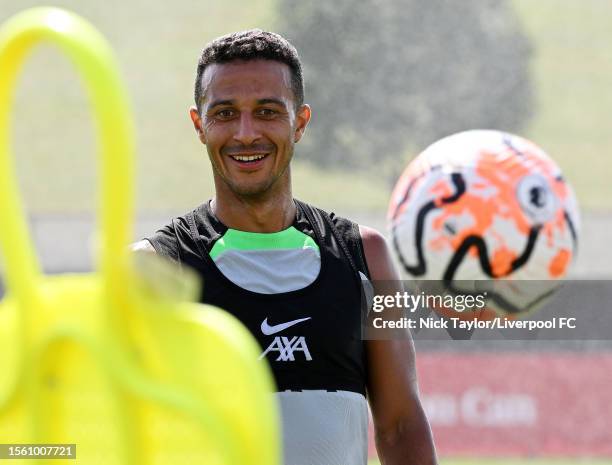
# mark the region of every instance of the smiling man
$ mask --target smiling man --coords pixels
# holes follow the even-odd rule
[[[305,101],[300,60],[294,47],[277,34],[252,29],[219,38],[206,46],[199,60],[195,85],[195,105],[189,111],[197,136],[205,146],[214,171],[215,197],[177,219],[134,247],[152,251],[195,269],[203,279],[202,301],[229,310],[249,328],[263,349],[259,358],[268,360],[274,373],[282,415],[285,465],[366,465],[367,459],[368,400],[374,419],[378,452],[383,464],[434,464],[436,459],[430,430],[418,397],[414,361],[414,350],[411,338],[389,341],[364,341],[361,337],[361,287],[367,280],[398,280],[385,240],[378,232],[293,199],[290,164],[295,146],[303,136],[312,113]]]

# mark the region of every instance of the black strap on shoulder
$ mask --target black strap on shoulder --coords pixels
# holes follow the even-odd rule
[[[340,233],[327,212],[298,200],[294,199],[296,205],[303,213],[311,224],[319,238],[322,240],[323,234],[319,227],[320,222],[315,218],[321,218],[329,227],[336,241],[346,257],[353,271],[358,275],[361,270],[355,263],[354,256],[350,251],[345,240]],[[196,220],[196,210],[193,210],[185,216],[193,240],[202,259],[207,260],[208,253],[203,246],[198,230]],[[360,248],[356,247],[358,257],[362,264],[365,272],[367,275],[367,265],[362,255]],[[359,233],[358,226],[352,222],[352,230],[356,238],[359,238]]]
[[[195,209],[186,215],[187,222],[194,242],[200,254],[202,259],[205,260],[208,254],[204,248],[199,238],[199,233],[197,229],[195,217]]]
[[[361,237],[360,229],[358,224],[354,222],[350,222],[351,226],[351,230],[355,243],[355,248],[356,255],[362,268],[364,273],[368,279],[371,279],[371,276],[367,262],[365,258],[365,251],[363,245],[363,241]]]
[[[314,228],[318,227],[315,219],[315,215],[322,217],[324,221],[328,224],[334,237],[348,260],[351,267],[357,276],[359,273],[359,269],[356,265],[350,252],[344,240],[333,223],[328,213],[320,209],[311,206],[301,201],[295,200],[297,206],[300,208]]]
[[[177,218],[172,218],[171,222],[175,237],[177,245],[176,246],[176,258],[180,269],[182,269],[183,263],[181,251],[181,249],[178,245],[179,241],[177,222]]]

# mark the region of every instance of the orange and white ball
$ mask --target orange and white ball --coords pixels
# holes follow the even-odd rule
[[[411,278],[449,282],[460,280],[556,280],[565,277],[577,251],[579,228],[579,212],[575,196],[556,163],[541,149],[533,143],[515,135],[492,130],[471,130],[446,137],[428,147],[409,164],[397,183],[391,197],[388,213],[389,225],[395,251],[405,273]],[[498,305],[493,305],[497,314],[515,314],[530,310],[538,299],[537,293],[546,293],[547,285],[532,286],[528,296],[522,296],[515,282]]]

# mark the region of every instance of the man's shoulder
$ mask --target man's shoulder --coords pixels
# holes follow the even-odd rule
[[[147,252],[156,253],[156,250],[148,239],[142,239],[130,245],[130,250],[134,252]]]
[[[197,206],[191,210],[181,215],[171,216],[170,221],[156,231],[153,235],[158,235],[158,234],[177,237],[183,234],[181,233],[190,233],[193,226],[194,226],[205,221],[209,213],[208,202],[206,202]]]
[[[369,268],[371,279],[384,280],[399,280],[399,275],[392,257],[391,251],[386,239],[380,232],[373,228],[361,225],[359,227],[365,259]]]
[[[363,273],[367,278],[370,274],[364,251],[363,239],[361,231],[363,227],[356,222],[346,217],[339,215],[333,211],[328,212],[325,210],[311,205],[305,204],[309,207],[318,210],[322,216],[327,216],[336,232],[334,234],[338,234],[348,249],[344,251],[350,256],[358,270]],[[370,228],[366,229],[374,231]]]
[[[305,204],[318,210],[329,217],[336,228],[345,236],[353,237],[360,240],[365,243],[371,244],[371,248],[382,248],[387,247],[386,239],[382,233],[376,229],[359,223],[351,219],[347,216],[343,216],[338,214],[332,210],[328,211],[313,205]]]
[[[132,247],[133,250],[141,250],[147,252],[156,252],[161,255],[166,256],[179,262],[180,257],[185,251],[181,249],[187,248],[194,251],[197,250],[195,242],[194,233],[199,237],[205,237],[207,228],[201,228],[196,225],[204,223],[203,217],[205,217],[208,203],[204,203],[182,215],[172,217],[170,221],[150,235],[135,243]]]
[[[343,233],[351,233],[357,225],[357,223],[346,217],[339,215],[332,210],[327,210],[323,208],[301,201],[297,199],[293,199],[298,203],[307,208],[309,208],[319,212],[320,214],[328,217],[337,229],[338,229]]]
[[[380,231],[371,227],[359,224],[360,237],[363,243],[366,247],[382,252],[388,248],[387,240]]]
[[[339,215],[332,211],[329,213],[322,209],[318,209],[330,217],[335,228],[341,235],[348,246],[351,254],[358,263],[362,263],[362,267],[366,270],[366,275],[369,277],[375,276],[380,277],[396,277],[390,251],[389,245],[386,238],[381,232],[374,228],[360,224],[346,217]]]

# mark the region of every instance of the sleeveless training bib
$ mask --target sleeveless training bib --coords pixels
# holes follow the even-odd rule
[[[262,348],[259,358],[269,362],[275,376],[282,413],[286,465],[361,465],[367,462],[367,404],[365,398],[366,368],[364,345],[361,335],[361,279],[368,274],[357,224],[297,201],[296,217],[291,227],[276,233],[251,233],[227,228],[212,213],[208,202],[186,215],[177,218],[148,239],[158,253],[196,270],[203,277],[202,301],[227,310],[247,326]]]

